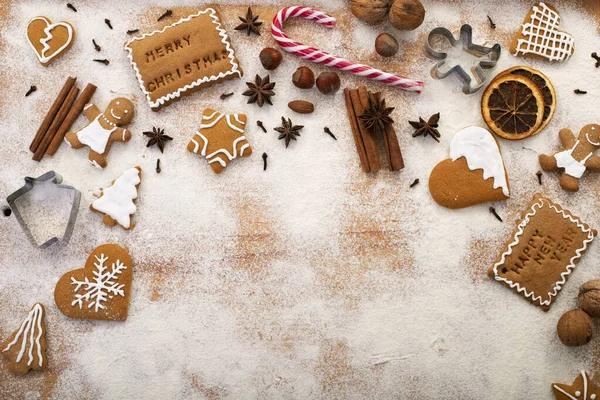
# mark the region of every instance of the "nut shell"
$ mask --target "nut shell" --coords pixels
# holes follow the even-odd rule
[[[375,24],[383,22],[388,13],[389,12],[392,0],[351,0],[351,11],[356,18],[371,24]]]
[[[580,346],[589,343],[593,335],[593,323],[589,315],[585,312],[581,310],[571,310],[562,315],[557,324],[557,333],[562,343],[568,346]]]
[[[314,112],[314,105],[310,102],[302,100],[295,100],[288,103],[288,107],[293,111],[302,114],[309,114],[313,112]]]
[[[389,14],[390,23],[397,29],[406,31],[407,30],[414,30],[422,24],[425,16],[425,10],[422,4],[419,0],[395,0],[392,5]]]
[[[275,70],[281,63],[283,57],[281,52],[276,49],[267,47],[263,49],[260,53],[259,58],[264,68],[268,70]]]
[[[309,89],[313,87],[315,83],[315,77],[313,71],[309,68],[305,66],[300,66],[294,73],[292,77],[292,81],[295,86],[302,89]]]
[[[375,45],[375,49],[378,54],[383,57],[391,57],[397,54],[399,50],[399,44],[397,40],[391,35],[387,33],[382,33],[376,38]]]
[[[578,298],[578,303],[582,310],[589,314],[591,316],[596,318],[600,317],[600,280],[590,280],[582,285],[579,291]]]
[[[335,94],[340,88],[341,84],[339,76],[336,72],[322,72],[316,80],[316,85],[318,90],[323,94],[327,95],[331,94]]]

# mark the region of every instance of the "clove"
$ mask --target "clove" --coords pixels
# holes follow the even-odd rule
[[[326,133],[330,136],[335,140],[337,141],[337,140],[336,136],[332,133],[328,127],[325,127],[324,130],[325,134]]]
[[[172,15],[172,10],[169,9],[164,12],[166,13],[164,13],[159,17],[157,21],[161,21],[163,19],[168,17]]]
[[[7,207],[3,207],[2,210],[4,216],[6,217],[10,217],[12,213],[12,212],[11,208]]]
[[[414,188],[413,187],[419,184],[420,181],[417,177],[417,180],[416,178],[410,186],[410,188]]]
[[[77,12],[77,9],[70,3],[68,3],[66,4],[67,8],[71,9],[73,12]]]
[[[157,159],[156,168],[156,173],[159,174],[161,173],[160,160],[161,159]]]
[[[113,28],[110,20],[106,18],[104,21],[107,26],[112,30]]]
[[[266,171],[267,167],[267,160],[268,156],[267,153],[263,153],[262,157],[263,159],[263,171]]]
[[[488,20],[490,24],[491,29],[495,30],[496,29],[496,25],[493,21],[489,15],[487,15]]]
[[[96,51],[99,52],[101,51],[101,47],[96,43],[95,39],[92,39],[93,44]]]
[[[229,97],[233,95],[235,93],[231,92],[229,93],[224,93],[220,95],[220,99],[223,100],[224,100]]]
[[[109,60],[105,59],[94,59],[93,61],[104,64],[105,65],[109,65]]]
[[[501,222],[503,222],[502,218],[498,215],[495,208],[493,207],[489,207],[489,212],[494,215],[496,219],[497,219]]]
[[[131,29],[133,30],[128,30],[126,33],[129,35],[135,34],[139,32],[139,29]]]
[[[539,185],[542,185],[542,173],[543,172],[539,171],[538,170],[536,174],[538,179]]]
[[[31,86],[27,92],[26,91],[25,97],[27,97],[38,89],[37,88],[35,85],[31,85]]]
[[[576,89],[575,88],[574,93],[579,95],[580,94],[587,94],[587,91],[584,91],[579,89]]]
[[[265,134],[266,132],[267,134],[267,131],[263,124],[263,122],[259,120],[257,120],[257,126],[261,128]]]

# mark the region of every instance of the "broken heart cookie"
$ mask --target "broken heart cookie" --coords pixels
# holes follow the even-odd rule
[[[136,212],[137,208],[134,201],[138,196],[138,189],[141,182],[141,168],[138,166],[127,170],[118,178],[112,182],[111,186],[103,190],[101,196],[89,206],[92,211],[105,214],[103,220],[104,224],[110,227],[114,227],[117,223],[124,229],[128,230],[133,228],[131,221],[131,216]]]
[[[214,172],[218,174],[222,172],[232,160],[238,157],[246,157],[252,154],[252,149],[249,144],[244,135],[247,118],[245,114],[223,114],[208,108],[203,112],[201,125],[188,144],[187,148],[191,153],[199,154],[207,159]]]
[[[572,55],[574,48],[574,38],[569,34],[559,30],[560,16],[555,8],[547,3],[541,2],[533,6],[525,18],[518,33],[513,40],[510,47],[510,51],[513,55],[545,59],[551,61],[565,61]]]
[[[73,27],[68,23],[63,21],[52,24],[48,18],[43,16],[33,18],[28,24],[27,29],[27,38],[37,57],[39,62],[45,67],[70,48],[73,42],[75,35]]]
[[[41,303],[36,303],[30,311],[17,330],[4,342],[0,344],[0,353],[9,361],[8,368],[14,373],[23,375],[32,370],[42,370],[47,367],[46,346],[46,342],[45,309]]]
[[[552,388],[556,400],[600,400],[600,390],[592,381],[586,371],[581,371],[579,376],[575,380],[572,385],[553,383]]]
[[[56,286],[54,293],[55,302],[60,311],[68,317],[101,320],[123,320],[127,319],[132,278],[132,261],[128,252],[120,246],[113,244],[105,244],[96,248],[88,258],[84,268],[68,272],[61,277]]]
[[[559,133],[560,140],[565,150],[552,155],[540,154],[539,159],[540,165],[544,171],[554,171],[563,170],[560,180],[560,185],[565,191],[574,192],[579,191],[579,180],[587,170],[596,171],[600,171],[600,157],[593,153],[600,148],[600,125],[596,124],[591,124],[583,127],[580,132],[577,139],[570,129],[562,129]]]
[[[206,9],[182,19],[175,23],[160,30],[131,39],[124,45],[131,64],[136,73],[138,82],[151,108],[155,110],[196,90],[242,76],[243,72],[237,59],[229,37],[222,26],[220,17],[215,8]]]
[[[573,270],[597,233],[570,212],[546,198],[535,195],[510,238],[496,263],[488,272],[490,276],[513,290],[544,310],[548,311]]]
[[[444,160],[436,165],[432,171],[429,180],[429,189],[434,200],[443,207],[454,209],[462,208],[486,202],[504,200],[508,198],[510,194],[508,179],[500,149],[497,142],[490,132],[483,128],[472,126],[459,131],[454,137],[450,146],[450,159]]]

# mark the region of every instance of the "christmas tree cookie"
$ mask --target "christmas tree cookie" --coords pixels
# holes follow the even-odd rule
[[[138,166],[127,170],[118,178],[115,180],[109,188],[103,189],[101,196],[90,205],[92,211],[105,214],[103,221],[105,225],[113,227],[118,223],[122,228],[128,230],[132,228],[131,217],[137,210],[134,200],[138,197],[138,188],[141,182],[141,168]]]
[[[36,303],[23,321],[19,328],[3,343],[0,344],[0,352],[9,362],[8,366],[9,370],[15,373],[23,375],[28,373],[31,369],[36,370],[43,370],[47,367],[46,347],[45,309],[41,303]]]

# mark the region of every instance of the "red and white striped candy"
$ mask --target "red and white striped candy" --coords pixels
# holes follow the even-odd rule
[[[285,21],[290,18],[299,17],[314,21],[330,29],[334,27],[336,23],[336,19],[329,15],[313,8],[300,6],[293,6],[284,8],[278,12],[273,20],[271,28],[273,38],[285,51],[305,59],[316,63],[323,64],[363,77],[401,88],[405,90],[420,93],[423,87],[423,82],[396,75],[358,63],[347,60],[330,54],[314,47],[304,45],[289,38],[283,31],[282,26]]]

